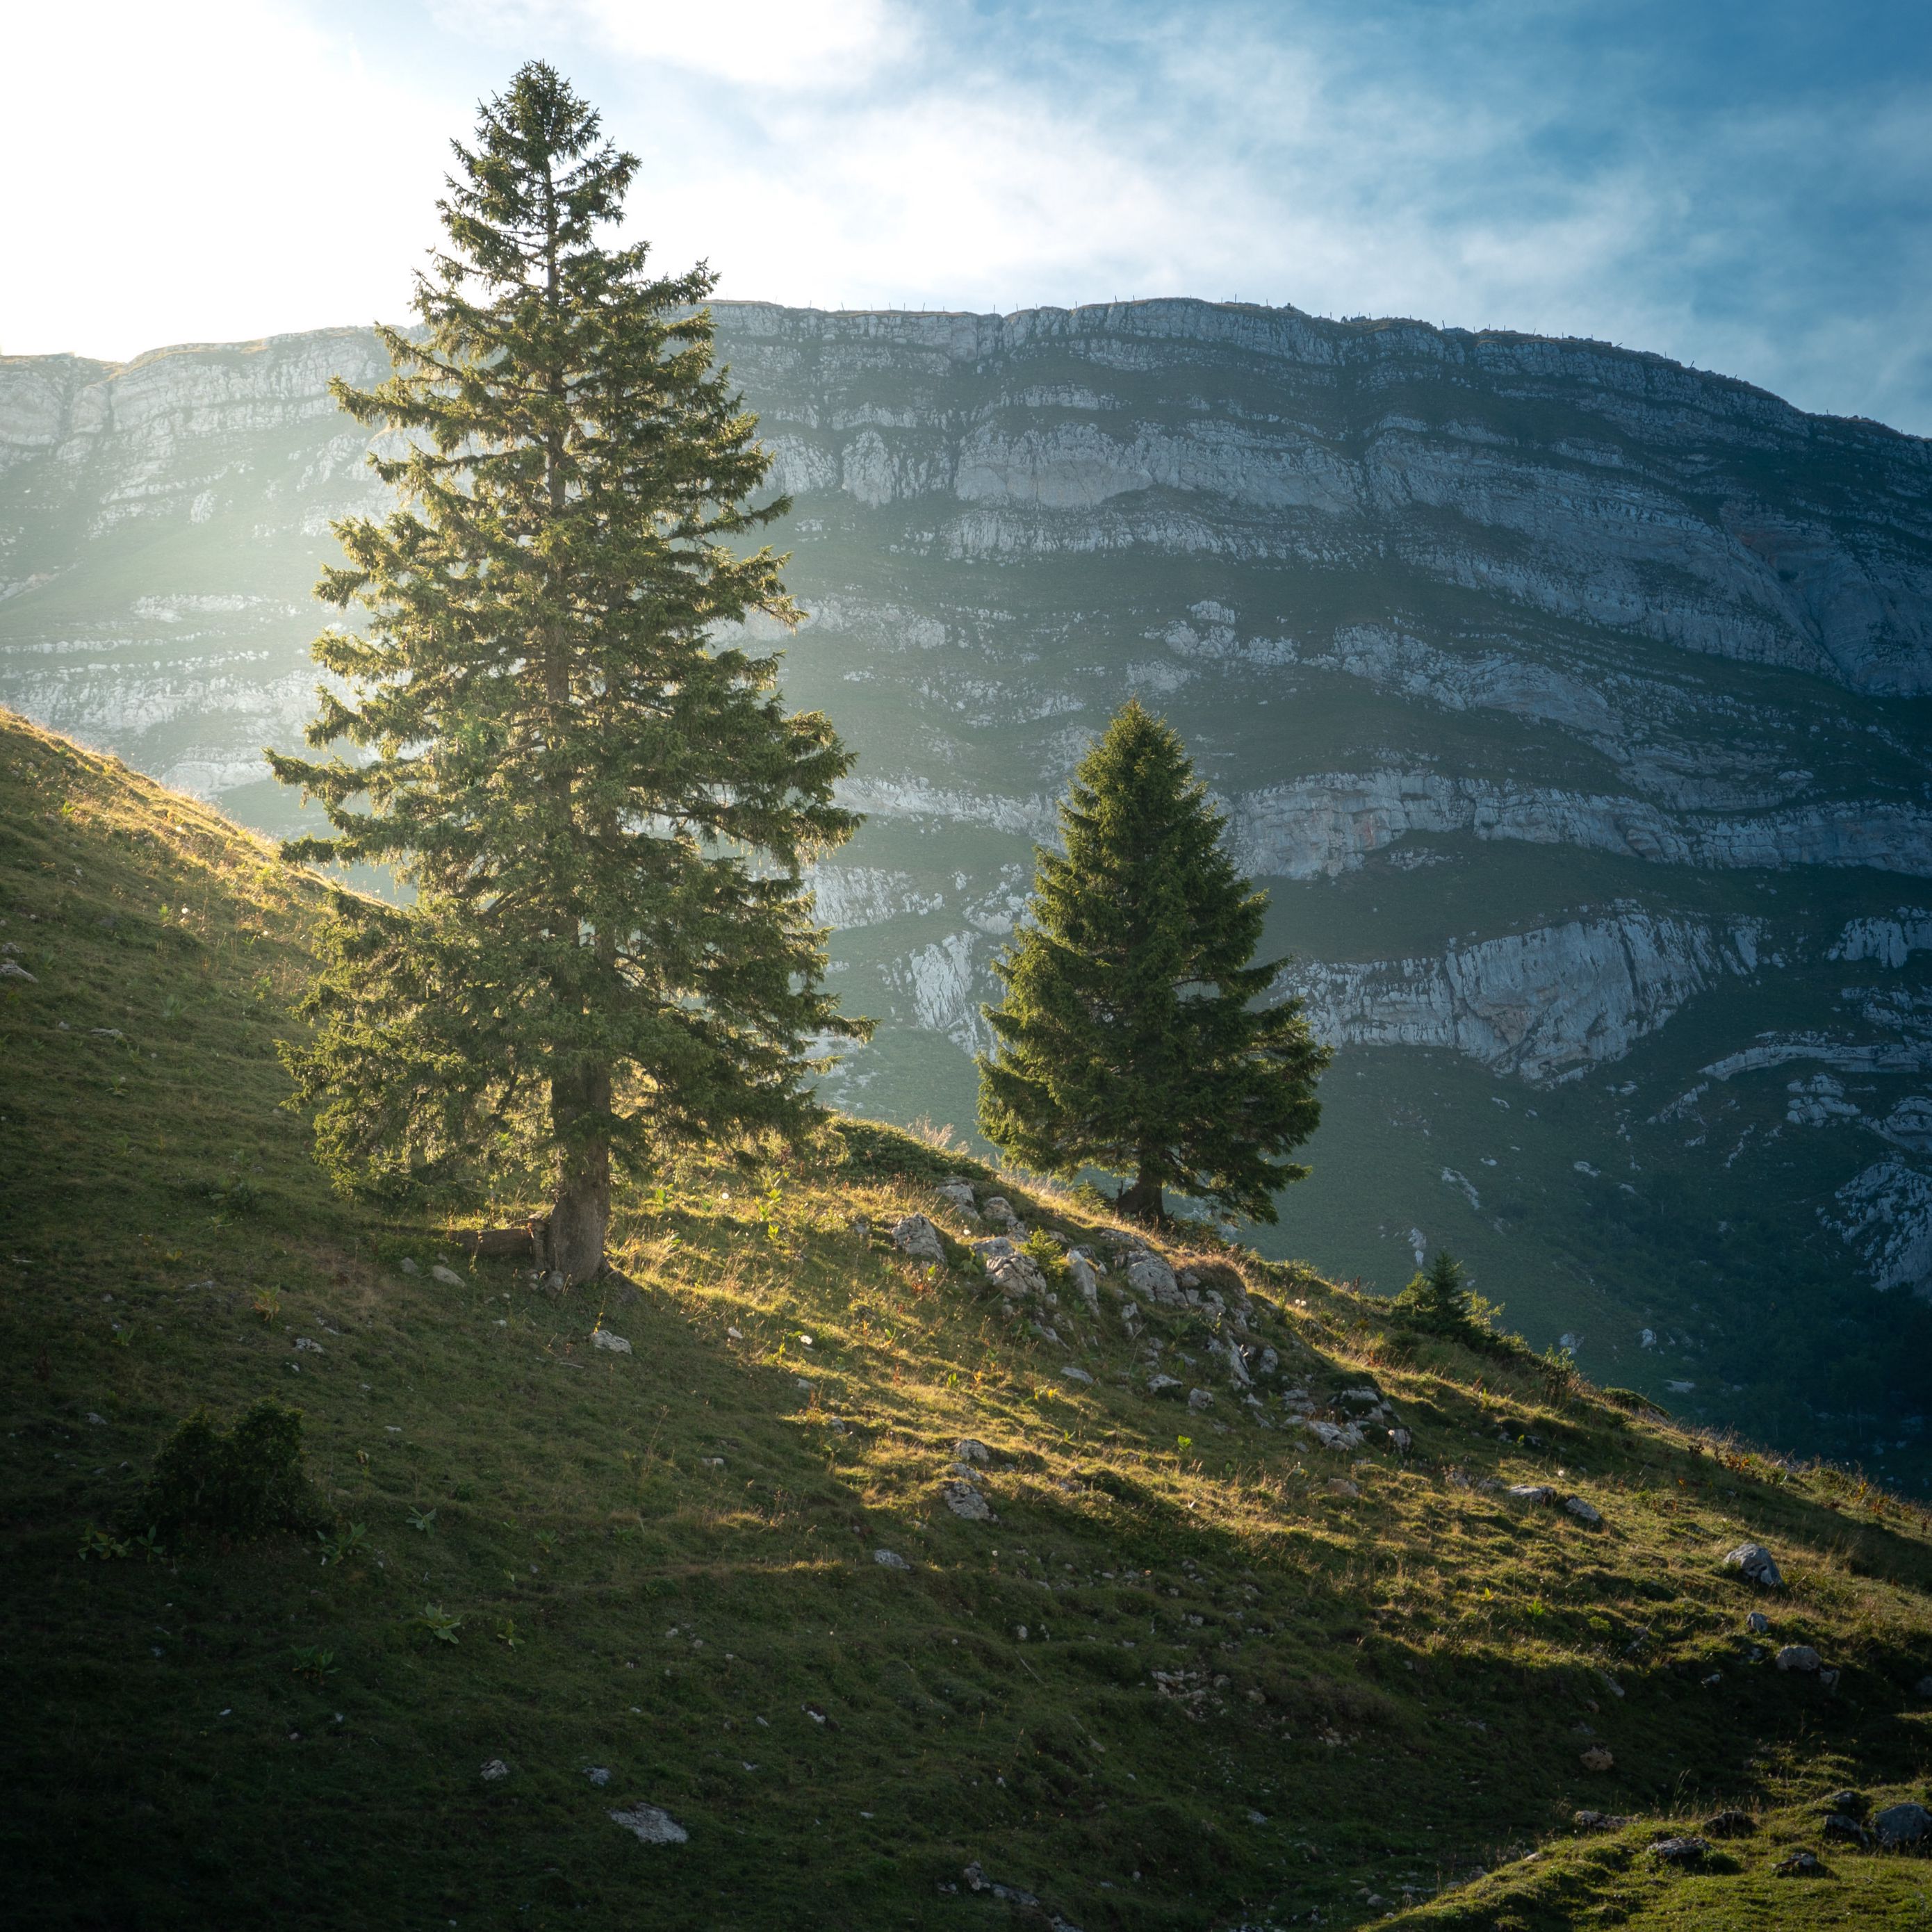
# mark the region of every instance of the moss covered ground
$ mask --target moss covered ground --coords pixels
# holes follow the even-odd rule
[[[1007,1198],[1027,1226],[1117,1255],[1104,1210],[884,1129],[849,1124],[812,1156],[749,1172],[697,1151],[623,1201],[608,1291],[548,1296],[508,1264],[471,1263],[446,1228],[342,1202],[314,1168],[277,1059],[322,890],[216,814],[10,717],[1,720],[0,1082],[0,1843],[10,1924],[38,1926],[1077,1927],[1924,1925],[1932,1916],[1932,1861],[1822,1838],[1820,1801],[1850,1786],[1872,1805],[1932,1799],[1932,1527],[1921,1510],[1844,1474],[1691,1433],[1537,1362],[1418,1339],[1312,1268],[1173,1245],[1174,1267],[1233,1268],[1278,1367],[1245,1402],[1210,1346],[1230,1331],[1212,1305],[1150,1308],[1130,1340],[1111,1273],[1095,1316],[1051,1263],[1057,1344],[1009,1312],[965,1243],[982,1234],[934,1185],[950,1173]],[[157,1453],[196,1407],[230,1420],[264,1396],[300,1407],[320,1528],[243,1544],[142,1547],[138,1496]],[[1407,1434],[1324,1450],[1299,1414],[1341,1421],[1372,1386]],[[1730,1807],[1749,1827],[1681,1870],[1648,1847]],[[944,1264],[909,1262],[888,1233],[910,1211],[946,1232]],[[1747,1539],[1774,1550],[1788,1587],[1762,1593],[1722,1560]],[[988,1450],[964,1467],[989,1518],[962,1519],[945,1500],[963,1438]],[[645,1804],[676,1821],[682,1843],[644,1843],[611,1817]],[[1601,1522],[1508,1493],[1532,1483],[1587,1502]],[[1204,1410],[1148,1391],[1160,1370],[1214,1396]],[[1814,1647],[1837,1682],[1774,1667],[1789,1644]],[[1798,1845],[1823,1857],[1823,1877],[1774,1875]],[[1630,1821],[1581,1833],[1580,1808]]]

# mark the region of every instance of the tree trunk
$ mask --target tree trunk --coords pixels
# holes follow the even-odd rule
[[[1150,1226],[1160,1226],[1165,1221],[1162,1183],[1160,1174],[1148,1156],[1143,1155],[1135,1182],[1118,1198],[1116,1204],[1124,1216]]]
[[[580,1067],[574,1076],[558,1076],[550,1083],[553,1125],[564,1144],[558,1186],[542,1235],[542,1264],[547,1270],[562,1275],[566,1287],[594,1280],[605,1267],[604,1246],[610,1218],[610,1172],[608,1144],[601,1132],[580,1139],[569,1130],[588,1117],[608,1115],[611,1082],[607,1066]]]

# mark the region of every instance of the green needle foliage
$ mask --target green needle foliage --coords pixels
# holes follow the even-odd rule
[[[276,776],[321,800],[334,832],[285,848],[292,859],[388,864],[416,893],[403,910],[338,893],[307,1010],[319,1023],[310,1042],[287,1053],[299,1103],[315,1106],[320,1156],[344,1187],[425,1193],[451,1203],[547,1191],[538,1258],[572,1281],[602,1268],[613,1161],[640,1170],[666,1138],[794,1136],[810,1119],[808,1037],[863,1035],[820,990],[824,955],[800,868],[856,826],[831,796],[851,760],[820,714],[785,715],[776,692],[778,658],[720,636],[754,614],[795,624],[776,555],[741,541],[789,508],[783,498],[751,508],[771,461],[712,350],[709,269],[652,278],[645,246],[603,247],[638,164],[602,140],[598,118],[549,66],[532,62],[489,104],[439,207],[448,242],[416,288],[419,332],[381,330],[396,373],[375,390],[334,389],[356,421],[390,433],[374,467],[402,503],[389,518],[337,524],[346,560],[322,576],[322,599],[368,612],[362,635],[332,628],[314,651],[333,676],[308,741],[354,748],[324,764],[270,753]]]
[[[1475,1326],[1471,1295],[1463,1264],[1444,1250],[1438,1251],[1427,1271],[1418,1270],[1396,1298],[1394,1306],[1401,1316],[1414,1324],[1444,1334],[1459,1334]]]
[[[1036,1170],[1066,1176],[1090,1166],[1134,1178],[1119,1199],[1122,1211],[1158,1223],[1168,1186],[1226,1212],[1274,1222],[1274,1191],[1308,1172],[1284,1159],[1312,1132],[1320,1116],[1315,1085],[1330,1054],[1311,1037],[1298,1001],[1256,1008],[1281,963],[1252,964],[1267,900],[1236,872],[1220,844],[1226,820],[1210,806],[1178,734],[1132,700],[1078,766],[1059,814],[1064,853],[1040,850],[1027,926],[995,970],[1007,990],[1004,1004],[986,1010],[998,1048],[980,1061],[982,1129],[1006,1154]]]

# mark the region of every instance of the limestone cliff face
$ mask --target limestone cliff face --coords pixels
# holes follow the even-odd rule
[[[788,488],[801,494],[836,488],[870,507],[920,500],[940,513],[933,547],[958,556],[1154,546],[1180,553],[1404,567],[1426,579],[1716,656],[1809,670],[1862,691],[1922,692],[1932,678],[1932,461],[1924,443],[1869,424],[1811,418],[1747,386],[1598,344],[1434,329],[1418,323],[1332,324],[1290,311],[1162,302],[998,317],[830,316],[742,304],[724,310],[726,347],[754,397],[775,400],[766,419]]]
[[[1281,992],[1302,998],[1318,1034],[1334,1045],[1408,1046],[1447,1048],[1534,1083],[1580,1078],[1592,1063],[1622,1060],[1639,1040],[1664,1025],[1690,998],[1714,985],[1725,972],[1745,973],[1756,962],[1755,934],[1741,927],[1730,946],[1707,925],[1625,910],[1610,917],[1578,921],[1451,950],[1442,958],[1311,966],[1288,970],[1278,982]]]
[[[1564,1186],[1641,1193],[1653,1160],[1766,1198],[1788,1192],[1792,1243],[1877,1283],[1932,1288],[1932,1136],[1910,1130],[1932,1050],[1869,986],[1877,973],[1915,990],[1932,964],[1932,916],[1899,905],[1932,871],[1932,748],[1918,700],[1932,694],[1932,446],[1870,423],[1808,417],[1749,386],[1604,345],[1176,301],[998,316],[840,314],[722,304],[719,338],[795,500],[789,580],[812,616],[788,649],[788,694],[831,712],[861,756],[846,794],[868,825],[814,875],[844,994],[884,1024],[834,1083],[850,1104],[966,1124],[991,980],[1070,767],[1122,697],[1138,692],[1183,730],[1228,820],[1235,854],[1273,892],[1270,942],[1341,1058],[1328,1090],[1336,1132],[1382,1135],[1373,1176],[1322,1154],[1298,1212],[1336,1264],[1379,1277],[1355,1230],[1382,1223],[1405,1272],[1411,1237],[1444,1225],[1498,1281],[1544,1280],[1587,1204],[1554,1184],[1514,1222],[1486,1205],[1537,1143],[1489,1147],[1482,1132],[1533,1089],[1568,1121]],[[261,746],[294,742],[314,702],[307,643],[328,616],[307,597],[338,517],[380,507],[364,436],[329,400],[328,379],[379,380],[384,358],[369,332],[341,328],[248,344],[177,347],[116,366],[66,358],[0,359],[0,698],[275,828],[292,806],[265,781]],[[1406,1098],[1417,1056],[1499,1087],[1496,1110],[1442,1095],[1425,1126]],[[1792,1059],[1846,1086],[1841,1112],[1786,1093]],[[1414,1134],[1413,1198],[1400,1194],[1390,1134]]]

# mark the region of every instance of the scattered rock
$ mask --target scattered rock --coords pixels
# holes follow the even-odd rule
[[[1413,1438],[1410,1431],[1404,1428],[1395,1427],[1387,1430],[1388,1436],[1392,1444],[1399,1453],[1406,1454],[1413,1445]]]
[[[1840,1811],[1833,1810],[1827,1813],[1821,1821],[1820,1828],[1823,1836],[1862,1846],[1870,1843],[1869,1834],[1858,1819]]]
[[[972,1244],[988,1277],[1007,1294],[1042,1295],[1046,1292],[1046,1280],[1034,1259],[1005,1236],[998,1236]]]
[[[1174,1272],[1164,1261],[1149,1251],[1142,1250],[1132,1254],[1126,1262],[1124,1271],[1126,1282],[1135,1292],[1164,1306],[1185,1306],[1186,1300],[1177,1284]]]
[[[1156,1373],[1150,1376],[1147,1386],[1148,1393],[1155,1396],[1165,1396],[1180,1390],[1184,1385],[1179,1378],[1162,1373]]]
[[[1774,1875],[1790,1877],[1822,1877],[1828,1875],[1828,1869],[1810,1850],[1800,1849],[1777,1863],[1771,1868]]]
[[[935,1224],[926,1216],[914,1214],[900,1217],[893,1225],[891,1235],[894,1246],[913,1259],[943,1263],[946,1256],[940,1234]]]
[[[116,1040],[124,1040],[126,1036],[121,1029],[109,1028],[95,1028],[89,1030],[92,1036]]]
[[[941,1497],[954,1515],[970,1521],[986,1521],[992,1520],[994,1514],[985,1498],[973,1484],[964,1480],[952,1480],[941,1485]]]
[[[613,1821],[629,1831],[642,1843],[659,1844],[687,1843],[689,1834],[662,1808],[641,1802],[628,1810],[613,1810],[609,1814]]]
[[[1869,1801],[1864,1793],[1846,1788],[1830,1794],[1822,1802],[1822,1809],[1828,1812],[1841,1813],[1857,1819],[1863,1819],[1869,1810]]]
[[[1068,1256],[1068,1266],[1070,1279],[1086,1302],[1090,1312],[1097,1317],[1099,1312],[1098,1274],[1090,1259],[1076,1250]]]
[[[1608,1748],[1600,1745],[1592,1745],[1580,1754],[1580,1762],[1584,1769],[1594,1772],[1607,1772],[1614,1768],[1614,1756]]]
[[[1082,1385],[1092,1386],[1095,1378],[1087,1371],[1076,1366],[1069,1365],[1063,1367],[1060,1372],[1062,1377]]]
[[[586,1768],[586,1774],[592,1785],[600,1789],[608,1786],[613,1774],[608,1767],[594,1766]]]
[[[1013,1628],[1013,1634],[1016,1642],[1024,1642],[1029,1640],[1028,1627],[1024,1624],[1017,1624]]]
[[[1002,1225],[1010,1226],[1016,1224],[1018,1218],[1009,1202],[1003,1196],[996,1195],[988,1198],[980,1210],[986,1219]]]
[[[632,1346],[629,1340],[599,1328],[593,1331],[590,1338],[594,1348],[628,1356],[633,1353]]]
[[[96,1412],[88,1412],[86,1416],[86,1420],[90,1426],[105,1426],[105,1418]]]
[[[986,1464],[989,1460],[990,1453],[984,1443],[974,1438],[962,1438],[953,1444],[953,1454],[956,1460],[962,1463]]]
[[[320,1353],[326,1352],[323,1346],[307,1337],[296,1337],[292,1345],[298,1352]]]
[[[976,1861],[966,1866],[963,1874],[970,1891],[976,1893],[984,1892],[1005,1902],[1030,1910],[1038,1910],[1040,1903],[1036,1896],[1017,1887],[1012,1887],[988,1879]]]
[[[1929,1675],[1919,1679],[1915,1687],[1915,1694],[1922,1699],[1932,1700],[1932,1675]]]
[[[874,1550],[873,1555],[874,1562],[880,1567],[901,1571],[910,1571],[914,1567],[910,1562],[896,1552],[880,1546]]]
[[[1771,1552],[1762,1545],[1754,1543],[1742,1545],[1728,1552],[1724,1559],[1725,1566],[1740,1569],[1746,1580],[1763,1588],[1773,1589],[1783,1588],[1782,1576]]]
[[[442,1264],[436,1264],[430,1270],[431,1279],[444,1286],[460,1288],[466,1285],[462,1276],[454,1270]]]
[[[1252,1388],[1252,1378],[1240,1349],[1232,1342],[1212,1339],[1208,1345],[1210,1352],[1222,1360],[1227,1370],[1230,1383],[1238,1391]]]
[[[1922,1844],[1932,1834],[1932,1811],[1916,1802],[1904,1802],[1882,1809],[1872,1818],[1870,1829],[1880,1846],[1892,1849]]]
[[[1604,1520],[1601,1511],[1580,1496],[1571,1496],[1565,1499],[1564,1506],[1567,1511],[1588,1526],[1600,1526]]]
[[[1236,1268],[1228,1263],[1210,1261],[1195,1263],[1190,1270],[1196,1278],[1192,1284],[1208,1292],[1210,1298],[1218,1294],[1230,1311],[1245,1322],[1255,1312],[1244,1279]]]
[[[1700,1863],[1708,1855],[1711,1847],[1703,1838],[1692,1835],[1666,1837],[1654,1841],[1648,1848],[1652,1856],[1662,1862],[1686,1865]]]
[[[1555,1504],[1558,1500],[1558,1493],[1553,1487],[1543,1485],[1521,1484],[1509,1486],[1507,1492],[1509,1496],[1520,1502],[1538,1504]]]
[[[420,1272],[417,1263],[412,1258],[404,1257],[399,1264],[399,1271],[406,1275],[414,1276]]]
[[[37,976],[10,958],[0,961],[0,979],[16,980],[38,984]]]
[[[1304,1418],[1300,1425],[1314,1435],[1324,1448],[1340,1452],[1364,1447],[1366,1441],[1359,1426],[1354,1424],[1340,1425],[1316,1418]]]
[[[1188,1408],[1196,1412],[1204,1412],[1213,1407],[1214,1399],[1212,1392],[1198,1388],[1191,1388],[1186,1398]]]
[[[1705,1836],[1714,1838],[1736,1838],[1750,1834],[1756,1830],[1756,1821],[1750,1814],[1732,1807],[1723,1810],[1704,1822],[1700,1829]]]
[[[1745,1628],[1752,1634],[1760,1635],[1768,1634],[1770,1626],[1768,1618],[1762,1612],[1754,1611],[1745,1618]]]
[[[1816,1675],[1821,1669],[1821,1660],[1816,1651],[1810,1646],[1792,1645],[1780,1648],[1774,1659],[1776,1667],[1781,1671]]]
[[[1573,1824],[1578,1831],[1592,1832],[1618,1830],[1628,1827],[1634,1820],[1628,1816],[1609,1814],[1594,1810],[1584,1809],[1576,1811],[1573,1816]]]
[[[485,1762],[481,1768],[480,1775],[484,1782],[496,1782],[509,1775],[509,1768],[503,1760],[494,1758]]]
[[[974,1192],[970,1183],[959,1177],[947,1177],[937,1184],[934,1192],[962,1214],[974,1213],[976,1206]]]
[[[1362,1493],[1360,1486],[1352,1480],[1344,1478],[1331,1478],[1324,1486],[1330,1493],[1351,1498],[1359,1498]]]
[[[726,1466],[724,1458],[716,1456],[700,1457],[700,1466],[710,1468],[721,1470]]]

